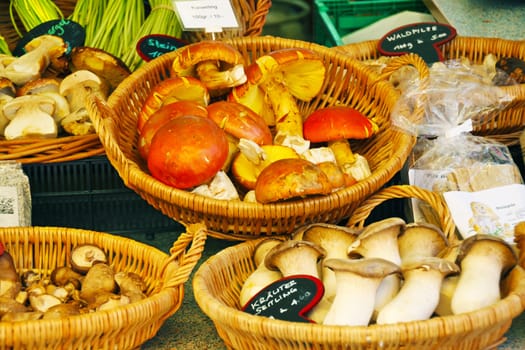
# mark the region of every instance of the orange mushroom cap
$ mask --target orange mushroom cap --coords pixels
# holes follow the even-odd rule
[[[373,135],[378,129],[377,124],[358,111],[352,108],[344,106],[332,106],[319,109],[310,114],[303,124],[303,130],[304,138],[314,143],[331,141],[345,139],[364,139]]]
[[[211,104],[207,107],[209,117],[228,133],[237,138],[244,138],[252,141],[260,145],[272,144],[272,135],[268,126],[260,116],[245,105],[231,101],[218,101]]]

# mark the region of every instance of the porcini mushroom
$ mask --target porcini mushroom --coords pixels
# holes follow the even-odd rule
[[[103,295],[107,293],[111,293],[115,292],[117,285],[114,278],[115,272],[106,262],[95,262],[88,270],[83,280],[80,292],[80,297],[89,304],[95,303],[99,295]]]
[[[200,79],[208,89],[211,96],[217,96],[226,93],[232,87],[242,84],[246,81],[246,76],[244,70],[245,61],[242,55],[235,47],[224,42],[218,41],[205,40],[187,45],[177,51],[172,63],[171,70],[172,75],[181,77],[190,76]]]
[[[110,92],[114,90],[123,80],[131,74],[131,72],[124,62],[119,58],[104,50],[93,47],[81,47],[77,46],[72,49],[70,55],[70,68],[72,72],[87,70],[95,74],[99,77],[104,80],[105,85],[109,87]]]
[[[403,263],[409,262],[413,259],[418,259],[424,257],[435,257],[445,249],[448,245],[448,239],[440,228],[433,224],[420,222],[421,223],[410,223],[406,225],[404,229],[398,237],[398,246],[401,259]]]
[[[316,278],[320,278],[318,263],[326,254],[324,249],[310,242],[297,240],[286,240],[269,250],[265,257],[264,263],[267,268],[280,271],[284,278],[285,277],[296,275],[307,275]]]
[[[400,322],[419,321],[429,319],[432,315],[439,302],[441,285],[445,276],[459,272],[459,268],[456,264],[445,259],[438,258],[433,256],[427,256],[418,258],[414,257],[409,263],[402,266],[403,283],[397,295],[379,310],[376,320],[376,324],[390,324]]]
[[[289,158],[275,161],[264,168],[257,178],[255,189],[255,194],[256,198],[259,203],[267,203],[294,198],[316,195],[325,195],[331,193],[332,189],[331,184],[326,174],[322,172],[320,168],[314,164],[302,158]]]
[[[0,77],[4,77],[9,79],[16,85],[20,86],[32,80],[39,78],[43,72],[48,66],[52,59],[65,55],[67,47],[66,43],[61,37],[47,34],[36,37],[29,41],[24,47],[26,51],[23,55],[14,58],[6,65],[0,69]]]
[[[46,96],[32,95],[27,95],[14,98],[3,106],[3,112],[6,118],[11,120],[4,130],[4,137],[9,140],[27,137],[52,138],[57,137],[58,129],[53,116],[55,108],[55,101],[51,98]]]
[[[87,70],[79,70],[68,75],[61,81],[59,89],[61,95],[65,97],[69,103],[70,109],[70,113],[61,120],[61,124],[64,130],[70,134],[75,135],[85,135],[96,132],[90,118],[86,108],[86,100],[89,94],[97,94],[105,98],[108,93],[108,87],[104,81],[97,75]]]
[[[288,146],[294,148],[300,154],[308,149],[310,145],[303,137],[303,116],[300,111],[296,100],[309,101],[319,94],[325,80],[326,68],[321,57],[314,51],[302,48],[289,48],[276,50],[259,57],[246,68],[248,79],[248,89],[262,89],[274,113],[276,133],[274,139],[274,143]]]
[[[150,116],[165,105],[180,101],[190,101],[205,107],[209,104],[210,98],[209,93],[205,85],[199,79],[189,76],[185,77],[172,77],[164,80],[154,86],[146,98],[139,113],[137,121],[137,127],[140,133]]]
[[[376,301],[377,290],[381,282],[386,277],[400,272],[400,267],[387,260],[379,258],[362,258],[358,259],[325,259],[322,265],[333,270],[336,276],[337,288],[335,296],[331,307],[325,317],[323,324],[328,325],[365,326],[369,324],[373,314]]]
[[[4,105],[11,100],[16,96],[16,92],[14,84],[10,80],[6,78],[0,78],[0,135],[3,136],[5,127],[6,127],[10,120],[4,115],[3,108]]]
[[[303,131],[305,139],[313,143],[321,143],[326,142],[333,151],[338,164],[344,172],[351,175],[357,182],[371,175],[367,160],[361,155],[352,152],[348,139],[365,139],[370,137],[376,133],[378,129],[377,124],[355,109],[344,106],[332,106],[318,109],[309,115],[303,123]]]
[[[473,311],[493,304],[501,299],[500,283],[502,277],[516,265],[518,260],[515,252],[507,242],[500,238],[495,236],[482,234],[477,234],[464,239],[461,245],[457,261],[461,269],[458,282],[451,301],[451,308],[453,313],[456,314]]]
[[[349,257],[381,258],[389,261],[399,266],[401,265],[401,259],[397,240],[404,228],[406,224],[403,219],[396,217],[392,217],[371,223],[364,227],[356,239],[349,247],[348,251]],[[397,274],[385,278],[381,283],[377,291],[375,310],[377,312],[389,301],[396,295],[400,287],[400,278]]]
[[[254,248],[253,257],[253,261],[255,265],[255,269],[250,274],[243,283],[239,296],[239,302],[242,308],[251,300],[251,298],[264,288],[282,277],[281,272],[273,269],[268,269],[264,263],[265,256],[271,249],[282,242],[282,240],[277,238],[266,238],[259,242]]]

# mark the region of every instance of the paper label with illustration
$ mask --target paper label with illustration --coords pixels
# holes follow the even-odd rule
[[[455,224],[463,238],[469,237],[475,234],[487,234],[501,237],[509,243],[513,243],[514,237],[514,225],[521,221],[525,221],[525,185],[519,184],[513,184],[480,191],[473,192],[451,191],[443,193],[444,197],[449,208]]]
[[[21,225],[19,213],[19,203],[17,187],[15,186],[0,186],[0,226],[5,227],[10,227],[17,226]]]

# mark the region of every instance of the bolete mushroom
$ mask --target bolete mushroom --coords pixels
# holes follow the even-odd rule
[[[458,282],[451,300],[451,309],[454,314],[469,312],[494,304],[501,299],[501,293],[500,286],[501,278],[517,264],[518,260],[515,252],[507,242],[501,238],[495,236],[482,234],[477,234],[464,239],[461,245],[457,261],[461,269]]]
[[[307,275],[319,279],[320,275],[318,267],[318,262],[326,255],[326,251],[322,248],[310,242],[298,240],[286,240],[269,250],[265,256],[264,263],[268,269],[280,271],[283,277],[298,275]]]
[[[53,117],[55,106],[55,101],[51,98],[46,96],[32,95],[27,95],[14,98],[3,106],[3,112],[6,118],[11,120],[4,130],[4,137],[8,140],[30,137],[41,138],[53,138],[57,137],[58,130],[57,125]]]
[[[216,101],[207,106],[208,116],[220,126],[225,131],[228,138],[229,146],[229,154],[228,159],[225,164],[225,171],[228,171],[231,163],[234,157],[239,151],[238,145],[240,140],[244,139],[252,141],[258,145],[267,145],[272,143],[272,135],[269,127],[261,117],[246,106],[239,103],[227,101]]]
[[[32,80],[38,79],[51,62],[51,60],[64,55],[67,49],[67,45],[61,37],[47,34],[36,37],[28,42],[24,47],[26,52],[22,55],[18,57],[14,57],[11,61],[0,69],[0,77],[4,77],[9,79],[16,85],[20,86]]]
[[[104,50],[95,47],[77,46],[72,49],[70,55],[70,68],[72,72],[87,70],[95,74],[99,77],[104,80],[105,85],[109,87],[110,92],[114,90],[123,80],[131,74],[131,71],[121,59]]]
[[[356,140],[369,138],[377,132],[378,128],[377,124],[357,110],[350,107],[342,106],[332,106],[318,109],[309,115],[303,123],[303,131],[305,139],[313,143],[320,143],[327,142],[327,145],[333,150],[337,163],[345,173],[350,174],[357,182],[371,175],[367,159],[360,155],[352,152],[348,139],[352,139]]]
[[[321,57],[314,51],[302,48],[287,48],[273,51],[265,55],[259,57],[246,68],[248,79],[248,89],[261,89],[266,97],[269,105],[274,112],[276,133],[274,139],[274,143],[288,146],[296,149],[299,154],[309,149],[310,143],[303,138],[303,116],[299,109],[296,99],[308,102],[319,94],[324,84],[326,71],[325,65]]]
[[[9,79],[0,77],[0,135],[4,136],[4,130],[10,120],[4,115],[3,108],[4,104],[16,97],[16,90],[14,84]]]
[[[332,189],[331,183],[325,173],[316,165],[302,158],[289,158],[275,161],[264,168],[257,178],[255,189],[255,194],[257,202],[262,203],[268,203],[295,198],[316,195],[325,195],[331,193]]]
[[[348,251],[349,257],[381,258],[389,261],[401,267],[401,258],[399,254],[398,237],[404,229],[406,222],[401,218],[395,217],[391,217],[371,223],[364,227],[356,239],[349,247]],[[393,275],[385,278],[381,283],[377,291],[375,310],[377,312],[398,293],[401,281],[399,275]]]
[[[136,302],[144,299],[148,296],[145,293],[147,286],[144,280],[141,276],[136,273],[123,271],[119,271],[114,274],[114,278],[119,290],[120,294],[128,297],[130,302]]]
[[[420,321],[429,319],[435,310],[439,302],[441,285],[445,276],[459,272],[459,267],[454,263],[445,259],[439,258],[431,256],[415,258],[408,263],[402,266],[403,283],[397,295],[379,310],[376,320],[376,324],[391,324],[401,322]]]
[[[282,277],[281,272],[273,269],[268,269],[264,263],[265,256],[272,248],[283,242],[281,239],[275,238],[265,238],[254,247],[253,257],[253,261],[255,265],[255,269],[251,272],[243,283],[239,296],[239,302],[242,308],[259,292],[264,288]]]
[[[99,296],[108,293],[112,293],[116,291],[117,285],[114,278],[115,272],[106,262],[95,262],[89,269],[86,274],[82,283],[80,294],[81,299],[92,305],[91,307],[95,308],[94,304],[98,304],[97,299]]]
[[[191,101],[205,107],[209,104],[210,98],[209,93],[205,85],[199,79],[189,76],[185,77],[172,77],[164,80],[154,86],[146,98],[139,113],[137,121],[137,127],[140,133],[150,116],[163,106],[178,101]]]
[[[72,135],[86,135],[96,132],[86,108],[86,99],[91,94],[97,94],[105,98],[108,94],[108,86],[99,76],[92,72],[87,70],[78,70],[68,75],[61,81],[59,89],[60,94],[64,96],[69,103],[70,109],[70,113],[61,120],[61,125],[65,131]]]
[[[228,155],[228,142],[225,132],[211,119],[202,117],[185,115],[171,120],[158,130],[152,140],[149,152],[147,166],[153,177],[170,186],[181,189],[188,189],[209,182],[223,167]]]
[[[200,79],[208,89],[211,96],[216,96],[224,94],[228,92],[230,88],[242,84],[246,81],[246,75],[244,71],[244,58],[240,52],[233,46],[224,42],[218,41],[205,40],[187,45],[182,48],[177,50],[171,68],[172,76],[191,76]]]
[[[328,325],[365,326],[369,324],[373,314],[376,301],[377,290],[381,282],[386,277],[400,272],[399,266],[387,260],[379,258],[362,258],[358,259],[325,259],[322,265],[334,271],[337,285],[334,299],[331,307],[325,317],[323,324]]]

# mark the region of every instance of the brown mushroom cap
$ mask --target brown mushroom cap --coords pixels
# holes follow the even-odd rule
[[[270,249],[265,256],[264,263],[267,268],[271,270],[278,270],[279,266],[282,262],[287,253],[289,260],[284,260],[284,262],[298,264],[302,263],[295,257],[301,256],[308,260],[313,260],[317,261],[327,255],[324,249],[310,242],[298,240],[286,240]],[[293,253],[293,255],[288,253]]]
[[[76,47],[72,49],[70,56],[70,68],[72,71],[85,70],[89,70],[108,82],[111,90],[113,90],[127,77],[131,74],[131,72],[124,62],[117,57],[101,49],[90,47]]]
[[[382,278],[389,275],[400,273],[400,267],[397,265],[385,259],[379,258],[344,259],[333,258],[331,259],[327,259],[323,261],[323,266],[335,271],[337,270],[350,272],[364,277],[377,278]]]
[[[304,197],[310,195],[325,195],[330,193],[332,189],[329,179],[316,165],[302,158],[291,158],[278,160],[265,167],[257,178],[255,189],[256,200],[261,203],[267,203],[299,197]]]
[[[2,77],[0,77],[0,95],[6,95],[11,97],[15,97],[16,95],[16,90],[15,86],[12,81],[6,78]]]
[[[484,234],[476,234],[463,240],[460,246],[456,261],[460,266],[462,261],[471,254],[477,254],[485,256],[489,255],[493,255],[498,258],[501,263],[503,276],[505,274],[518,263],[518,258],[511,245],[501,238],[492,235]]]
[[[365,139],[370,137],[379,129],[375,123],[360,112],[352,108],[344,106],[332,106],[318,109],[309,115],[303,124],[303,133],[305,139],[315,143],[339,140],[344,139]]]
[[[225,101],[217,101],[207,106],[208,113],[209,117],[228,133],[239,139],[244,138],[252,141],[260,145],[269,144],[273,143],[271,131],[263,118],[249,108],[237,102]]]
[[[403,259],[409,258],[413,256],[436,256],[448,246],[448,239],[441,229],[434,224],[420,222],[422,223],[411,223],[406,225],[404,229],[398,237],[398,242],[400,254]]]

